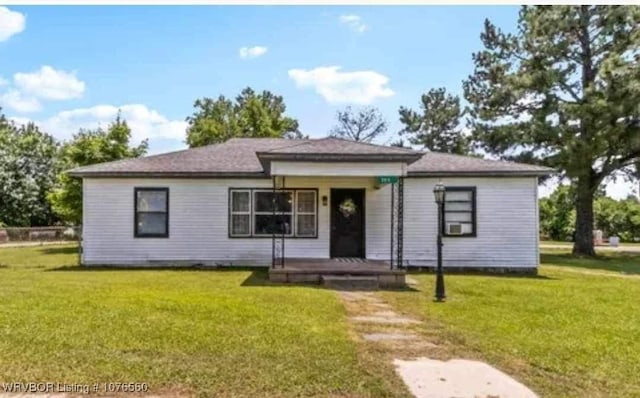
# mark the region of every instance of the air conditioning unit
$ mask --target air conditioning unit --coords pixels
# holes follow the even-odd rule
[[[462,224],[460,223],[447,223],[447,228],[446,230],[448,235],[462,235],[463,233],[462,228]]]

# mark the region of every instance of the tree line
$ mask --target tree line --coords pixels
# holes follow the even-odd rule
[[[575,232],[574,254],[595,255],[591,233],[595,222],[594,200],[604,181],[616,173],[624,173],[630,178],[640,178],[640,6],[522,6],[516,25],[505,32],[486,19],[481,35],[482,48],[472,54],[473,70],[461,83],[463,99],[436,86],[421,96],[418,110],[402,106],[398,115],[403,127],[393,145],[411,145],[447,153],[485,155],[552,167],[573,189],[569,204],[575,212],[575,220],[569,220]],[[79,183],[60,174],[66,167],[141,155],[146,151],[146,144],[134,148],[129,145],[130,134],[126,121],[117,120],[106,129],[77,133],[69,143],[58,143],[33,125],[17,126],[3,118],[0,137],[16,148],[2,149],[2,195],[14,195],[0,203],[0,222],[23,225],[55,221],[77,222],[79,209],[76,205],[80,194]],[[268,137],[303,138],[297,120],[286,115],[283,98],[268,91],[258,93],[248,87],[234,99],[205,97],[195,101],[193,114],[187,118],[186,142],[191,147],[223,142],[232,137]],[[347,109],[337,114],[337,125],[329,134],[353,140],[371,141],[387,130],[387,123],[375,108]],[[43,157],[38,166],[25,166],[26,159]],[[109,133],[120,137],[115,148],[111,148]],[[30,149],[29,140],[39,143],[37,149]],[[53,153],[60,154],[47,161],[43,159]],[[43,175],[37,167],[46,169]]]
[[[144,155],[147,149],[146,140],[136,146],[130,145],[131,131],[125,120],[119,116],[105,129],[81,129],[67,142],[60,142],[34,124],[17,125],[5,117],[0,111],[0,226],[22,227],[29,226],[48,226],[62,224],[80,225],[82,218],[82,180],[68,176],[65,171],[71,168]]]
[[[148,152],[148,140],[134,146],[131,141],[132,132],[126,121],[119,115],[105,128],[81,129],[66,142],[60,142],[33,123],[18,125],[4,116],[0,107],[0,204],[0,226],[46,226],[62,224],[79,225],[82,221],[82,184],[80,179],[69,176],[65,171],[76,167],[142,156]],[[215,99],[205,97],[195,100],[193,114],[186,118],[188,124],[185,141],[190,148],[220,143],[235,137],[274,137],[292,139],[307,138],[300,130],[298,120],[286,115],[286,107],[282,97],[265,90],[258,93],[247,86],[234,100],[221,96]],[[387,123],[378,109],[371,107],[365,107],[357,110],[347,107],[336,115],[337,121],[328,135],[356,141],[370,142],[387,130]],[[418,138],[410,141],[416,144]]]
[[[596,193],[594,203],[594,228],[602,231],[604,237],[618,236],[622,242],[635,242],[640,240],[640,201],[636,196],[630,195],[623,199],[617,200],[606,196],[603,189],[599,189]],[[540,233],[543,238],[561,241],[574,241],[576,212],[574,206],[576,191],[575,186],[567,185],[560,185],[550,196],[539,200],[540,218]]]

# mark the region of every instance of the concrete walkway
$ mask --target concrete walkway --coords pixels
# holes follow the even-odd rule
[[[418,398],[484,397],[501,398],[536,398],[535,394],[524,385],[516,381],[504,373],[482,362],[476,361],[457,359],[446,361],[433,360],[428,358],[419,358],[415,360],[404,361],[400,360],[393,361],[399,374],[413,395]]]
[[[351,291],[339,291],[338,295],[345,306],[352,327],[365,344],[375,344],[375,351],[383,351],[393,362],[396,372],[413,395],[418,398],[506,398],[510,397],[527,398],[537,398],[536,394],[522,384],[500,371],[485,363],[461,359],[439,360],[431,358],[446,356],[446,350],[421,336],[418,329],[426,327],[421,321],[408,316],[399,314],[375,292]]]

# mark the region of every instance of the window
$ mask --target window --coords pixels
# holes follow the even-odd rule
[[[168,226],[169,208],[169,192],[168,188],[134,188],[135,204],[134,237],[163,237],[165,238],[169,236]]]
[[[476,224],[475,187],[446,187],[445,194],[443,232],[444,236],[476,236]]]
[[[289,236],[293,235],[292,219],[293,217],[293,193],[290,191],[279,192],[267,191],[254,191],[254,235],[272,235],[273,233],[282,234]],[[275,204],[276,222],[273,224],[274,210],[274,202]]]
[[[236,236],[251,236],[251,190],[244,190],[242,191],[236,191],[232,192],[232,198],[230,207],[231,211],[230,222],[231,220],[231,229]]]
[[[289,237],[312,238],[317,237],[317,191],[308,189],[290,189],[274,192],[268,189],[230,189],[229,231],[231,237],[270,237],[273,233],[282,234]],[[276,214],[274,219],[274,209]]]
[[[296,191],[296,201],[297,205],[296,210],[296,232],[297,236],[314,237],[316,234],[316,191]]]

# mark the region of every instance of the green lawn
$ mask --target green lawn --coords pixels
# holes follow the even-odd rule
[[[445,304],[432,302],[434,276],[423,274],[412,275],[418,282],[417,291],[400,294],[385,291],[384,296],[396,308],[424,319],[428,325],[423,331],[430,339],[448,347],[450,356],[470,356],[486,360],[520,379],[543,396],[561,397],[570,396],[581,397],[640,396],[640,276],[629,275],[640,271],[640,255],[606,253],[598,260],[575,259],[566,252],[556,250],[542,256],[543,265],[539,277],[514,277],[451,275],[446,277],[448,300]]]
[[[597,251],[598,257],[594,259],[588,258],[576,258],[571,255],[568,250],[558,249],[544,249],[541,260],[545,264],[568,267],[572,267],[593,270],[610,271],[622,274],[640,274],[640,254],[628,252],[613,252]]]
[[[564,246],[571,247],[573,246],[573,242],[564,241],[544,240],[543,240],[539,242],[542,245],[548,244],[551,245],[560,245]],[[640,246],[640,242],[620,242],[619,247],[623,248],[626,247],[638,247]],[[608,247],[607,243],[606,245],[601,247]],[[598,248],[599,247],[596,247],[596,252]]]
[[[146,382],[155,393],[237,396],[403,396],[407,393],[393,373],[390,361],[382,359],[372,346],[355,341],[345,317],[345,310],[332,291],[306,286],[270,285],[261,271],[133,270],[84,270],[77,267],[74,247],[0,248],[0,382]],[[599,259],[575,259],[565,250],[545,250],[539,277],[447,275],[447,303],[433,303],[433,274],[412,274],[419,284],[413,289],[380,292],[398,312],[404,312],[426,321],[418,329],[448,357],[469,357],[484,360],[521,380],[544,397],[640,396],[640,255],[604,252]]]
[[[0,252],[0,382],[63,382],[80,384],[99,382],[147,382],[152,392],[202,395],[251,396],[339,395],[348,396],[392,396],[405,394],[392,376],[392,365],[374,366],[361,356],[349,333],[343,307],[332,291],[308,287],[272,286],[265,281],[265,273],[248,270],[225,271],[169,270],[84,270],[73,267],[76,261],[75,248],[68,247],[3,248]]]

